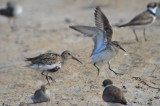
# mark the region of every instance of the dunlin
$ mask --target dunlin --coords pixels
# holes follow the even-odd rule
[[[147,10],[138,15],[130,21],[130,22],[123,25],[118,26],[121,27],[131,27],[133,30],[133,32],[136,38],[136,41],[138,41],[138,39],[137,35],[135,31],[135,29],[142,28],[144,29],[144,32],[143,33],[145,41],[147,40],[146,36],[145,35],[145,28],[151,25],[155,22],[156,18],[156,12],[158,8],[158,6],[156,2],[152,2],[151,4],[150,2],[147,6]]]
[[[102,97],[105,102],[114,103],[119,103],[125,105],[127,105],[127,102],[124,96],[122,91],[120,89],[113,85],[113,82],[109,79],[107,79],[103,81],[103,85],[101,86],[104,86],[104,89]]]
[[[117,41],[112,41],[112,35],[113,31],[111,26],[107,18],[103,13],[100,8],[101,7],[97,7],[95,11],[95,23],[97,27],[83,26],[71,26],[69,27],[77,31],[78,31],[87,36],[92,37],[92,38],[94,42],[94,48],[91,55],[92,56],[92,60],[91,63],[96,67],[98,71],[98,76],[99,74],[99,69],[97,65],[102,65],[106,63],[108,63],[109,67],[109,71],[110,70],[116,74],[116,75],[121,74],[114,71],[110,68],[110,64],[109,62],[112,58],[116,56],[119,50],[120,49],[124,51],[125,51],[121,46],[119,42]]]
[[[73,59],[81,63],[83,62],[80,61],[71,54],[70,51],[67,50],[65,51],[60,55],[56,53],[48,53],[42,54],[36,57],[30,58],[26,58],[26,61],[30,61],[31,63],[30,62],[29,67],[31,67],[37,69],[42,70],[42,73],[41,74],[45,76],[46,76],[46,78],[49,84],[49,80],[47,79],[51,79],[53,82],[53,78],[50,76],[48,76],[48,72],[55,72],[57,71],[63,66],[67,59]],[[45,71],[47,71],[47,75],[44,74]]]
[[[11,21],[14,22],[15,25],[15,18],[21,14],[22,13],[22,9],[18,4],[17,6],[16,2],[12,2],[11,1],[7,2],[6,8],[0,8],[0,15],[1,15],[5,16],[9,18],[9,21],[8,22],[12,30],[14,27],[11,23]]]
[[[31,95],[30,97],[34,103],[37,103],[46,102],[50,101],[51,97],[50,91],[47,89],[46,85],[42,85],[41,88],[35,91],[34,95]]]

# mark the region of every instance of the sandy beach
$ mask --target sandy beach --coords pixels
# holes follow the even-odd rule
[[[123,24],[129,21],[135,16],[145,10],[147,4],[154,0],[16,0],[23,8],[23,14],[17,18],[16,22],[17,30],[15,31],[11,31],[6,17],[0,16],[0,94],[0,105],[3,103],[13,106],[18,106],[20,102],[31,103],[30,95],[34,93],[43,84],[48,83],[38,70],[34,70],[25,66],[29,64],[24,59],[28,57],[33,57],[48,52],[55,52],[60,54],[65,50],[70,50],[74,56],[83,62],[83,65],[69,59],[62,69],[58,72],[50,74],[56,81],[56,83],[52,83],[49,89],[52,95],[52,99],[49,103],[33,104],[29,106],[108,106],[108,104],[102,100],[102,96],[103,90],[102,83],[104,79],[111,79],[115,85],[121,89],[125,86],[126,88],[125,96],[129,106],[160,106],[160,92],[156,89],[151,88],[132,77],[139,77],[148,84],[154,87],[160,88],[160,19],[157,19],[153,25],[145,30],[148,41],[144,41],[143,34],[143,29],[137,30],[137,33],[140,41],[136,42],[131,28],[117,28],[115,24]],[[94,11],[96,6],[100,6],[105,15],[107,16],[113,28],[113,41],[118,41],[122,43],[123,48],[127,51],[127,55],[124,55],[124,52],[120,50],[117,56],[110,62],[112,69],[117,72],[124,73],[124,75],[117,76],[109,70],[107,64],[100,68],[100,74],[98,77],[96,68],[90,63],[91,59],[90,55],[94,46],[91,38],[85,37],[81,34],[69,28],[70,25],[84,25],[95,26],[94,19]],[[7,0],[1,0],[0,7],[5,7]],[[153,1],[159,2],[155,0]]]

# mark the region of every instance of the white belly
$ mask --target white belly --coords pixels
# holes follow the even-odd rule
[[[35,69],[45,70],[49,70],[53,69],[57,67],[61,68],[62,66],[63,65],[59,62],[56,63],[51,65],[47,65],[39,64],[40,65],[36,64],[33,64],[31,67]]]
[[[96,63],[98,65],[102,65],[108,62],[110,61],[108,60],[110,60],[115,56],[116,56],[117,53],[114,52],[110,50],[105,50],[105,51],[98,53],[93,56],[91,64],[92,62],[92,64]]]

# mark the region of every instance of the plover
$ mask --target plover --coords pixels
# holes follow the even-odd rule
[[[103,13],[100,8],[101,7],[97,7],[95,10],[95,21],[96,27],[84,26],[71,26],[69,27],[75,30],[80,32],[86,36],[92,37],[92,38],[94,42],[94,48],[91,55],[92,56],[92,60],[91,63],[96,67],[98,71],[98,76],[99,74],[99,69],[97,65],[102,65],[106,63],[108,63],[109,67],[109,71],[110,70],[116,74],[116,75],[121,74],[114,71],[110,68],[110,64],[109,62],[112,58],[116,56],[119,50],[120,49],[126,52],[121,46],[119,42],[117,41],[112,41],[112,35],[113,31],[111,26],[107,18]]]
[[[29,68],[30,67],[41,70],[42,72],[41,74],[45,76],[46,76],[46,78],[49,84],[49,80],[47,79],[51,79],[53,81],[52,77],[50,76],[48,76],[48,72],[55,72],[59,70],[63,65],[66,61],[68,59],[73,59],[81,63],[82,65],[82,62],[80,61],[70,53],[71,52],[67,50],[65,51],[60,55],[56,53],[48,53],[42,54],[38,56],[31,58],[26,58],[26,61],[30,61],[31,63],[29,64]],[[44,74],[45,71],[47,71],[47,75]]]
[[[133,32],[136,38],[136,41],[138,41],[138,40],[137,33],[136,35],[135,29],[142,28],[144,29],[144,32],[143,33],[145,41],[147,40],[146,36],[145,35],[145,28],[151,25],[155,22],[156,18],[156,12],[158,8],[158,6],[156,2],[151,2],[153,3],[149,3],[147,6],[147,10],[138,15],[134,18],[128,23],[118,26],[121,27],[131,27],[133,30]]]
[[[114,103],[119,103],[125,105],[127,105],[127,102],[124,96],[122,91],[120,89],[113,85],[113,82],[109,79],[107,79],[103,81],[103,85],[101,86],[104,86],[104,89],[102,97],[105,102]]]
[[[47,89],[46,85],[42,85],[41,88],[35,91],[34,95],[31,95],[30,97],[34,103],[37,103],[46,102],[50,101],[51,97],[50,91]]]
[[[16,2],[9,1],[8,3],[7,1],[6,8],[0,8],[0,15],[1,15],[5,16],[9,18],[9,21],[8,22],[12,30],[14,27],[14,25],[11,25],[14,23],[15,25],[15,20],[17,17],[18,16],[22,13],[22,7],[16,4]]]

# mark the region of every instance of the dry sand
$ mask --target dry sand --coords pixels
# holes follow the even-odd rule
[[[81,60],[84,64],[82,65],[70,59],[65,66],[58,72],[50,75],[57,80],[49,88],[53,96],[52,100],[48,103],[34,104],[33,106],[86,106],[105,106],[108,104],[102,101],[102,97],[103,87],[101,86],[103,80],[108,78],[112,80],[117,87],[122,88],[124,85],[128,90],[124,94],[128,102],[128,106],[146,106],[150,105],[155,106],[160,106],[160,93],[158,90],[150,88],[131,77],[140,77],[149,84],[156,87],[160,87],[160,27],[160,20],[157,20],[151,27],[146,30],[148,41],[145,42],[142,35],[142,30],[136,31],[140,40],[138,44],[135,39],[131,29],[127,28],[123,28],[121,29],[114,27],[114,24],[127,22],[136,15],[144,10],[146,6],[151,0],[17,0],[23,7],[24,12],[17,20],[17,32],[12,32],[8,25],[8,19],[4,17],[0,16],[0,94],[0,104],[5,103],[13,106],[17,106],[21,102],[32,103],[31,99],[29,98],[30,94],[34,93],[42,84],[46,83],[45,78],[36,70],[25,67],[28,64],[24,61],[26,57],[32,57],[50,51],[60,53],[66,49],[72,51],[73,55]],[[122,45],[126,50],[128,54],[126,57],[122,51],[111,61],[111,66],[115,71],[125,73],[121,76],[117,76],[108,70],[107,64],[101,68],[100,76],[98,78],[96,69],[89,63],[91,60],[89,56],[93,48],[93,43],[91,38],[87,38],[75,31],[69,29],[68,25],[90,25],[94,26],[94,10],[97,5],[101,6],[102,9],[113,27],[114,32],[113,39],[122,42]],[[0,7],[5,6],[6,0],[1,0]]]

